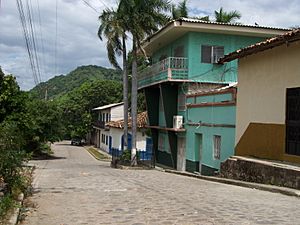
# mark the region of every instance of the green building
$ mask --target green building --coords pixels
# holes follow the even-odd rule
[[[260,41],[266,38],[284,33],[287,30],[274,28],[243,25],[226,24],[202,21],[193,19],[182,18],[171,21],[157,32],[145,40],[143,47],[151,61],[151,65],[138,73],[138,83],[139,89],[144,91],[146,97],[149,125],[151,129],[156,162],[179,170],[198,171],[204,174],[211,174],[218,170],[221,162],[234,154],[236,85],[237,79],[237,60],[233,61],[224,65],[218,63],[219,59],[228,53]]]

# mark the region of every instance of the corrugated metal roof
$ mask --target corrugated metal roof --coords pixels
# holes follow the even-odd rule
[[[158,34],[168,27],[170,25],[177,21],[180,22],[196,23],[201,24],[206,24],[217,25],[237,27],[255,28],[259,28],[263,29],[270,30],[286,31],[290,31],[292,29],[287,28],[283,28],[266,26],[261,26],[245,24],[235,23],[224,23],[208,21],[198,20],[200,19],[185,18],[183,17],[178,19],[169,21],[168,23],[159,30],[151,35],[147,37],[145,41],[150,40],[150,39]]]
[[[147,112],[142,112],[137,115],[137,127],[140,128],[144,128],[147,124],[148,117],[147,116]],[[106,122],[106,126],[117,128],[123,129],[124,127],[124,120],[119,120],[117,121],[111,121],[107,123]],[[128,120],[128,128],[131,128],[132,126],[132,121],[130,117]]]
[[[219,63],[229,62],[230,61],[250,55],[273,48],[277,46],[300,40],[300,29],[296,29],[281,35],[277,36],[255,44],[249,46],[235,51],[226,55],[219,60]]]
[[[292,29],[285,28],[273,27],[265,26],[251,25],[247,24],[233,23],[224,23],[208,21],[198,20],[200,19],[184,18],[180,18],[179,21],[181,20],[182,21],[194,23],[212,24],[221,25],[231,26],[244,27],[260,28],[265,29],[285,30],[288,31]],[[173,21],[175,21],[174,19]]]
[[[102,106],[92,109],[93,111],[102,110],[115,107],[123,104],[123,102],[119,102],[121,103],[115,103],[107,105]]]

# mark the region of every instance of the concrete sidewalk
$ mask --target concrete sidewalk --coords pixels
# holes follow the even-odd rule
[[[164,169],[158,166],[157,170],[169,173],[180,175],[197,178],[197,179],[201,179],[215,182],[233,185],[250,188],[260,190],[272,192],[276,193],[280,193],[285,195],[299,197],[300,199],[300,191],[295,189],[288,188],[271,185],[261,184],[257,183],[247,182],[239,180],[228,179],[219,177],[210,176],[206,176],[194,173],[179,171],[174,170],[170,169]]]

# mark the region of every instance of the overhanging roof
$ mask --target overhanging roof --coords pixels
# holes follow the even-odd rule
[[[111,108],[116,107],[123,104],[123,102],[119,102],[121,103],[115,103],[107,105],[102,106],[95,108],[91,109],[94,111],[107,109]]]
[[[268,37],[285,33],[291,29],[268,27],[256,26],[252,25],[232,24],[224,23],[210,22],[194,19],[184,18],[180,18],[176,20],[173,20],[168,23],[158,31],[152,35],[146,38],[146,39],[143,43],[143,47],[149,57],[156,51],[162,47],[172,42],[182,36],[188,32],[202,32],[222,34],[228,34],[245,36],[264,37]]]
[[[250,55],[273,48],[277,46],[278,46],[300,40],[300,29],[296,29],[294,30],[286,33],[266,40],[244,48],[238,50],[228,54],[219,60],[220,63],[223,63],[231,61],[240,58]]]

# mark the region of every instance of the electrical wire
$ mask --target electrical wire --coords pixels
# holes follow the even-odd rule
[[[37,72],[35,65],[34,58],[32,51],[32,41],[29,34],[28,27],[26,20],[26,17],[24,11],[24,7],[22,1],[23,0],[16,0],[18,12],[19,12],[19,17],[22,27],[24,37],[25,41],[26,48],[28,55],[32,72],[33,74],[33,78],[36,85],[39,83],[38,79]]]

